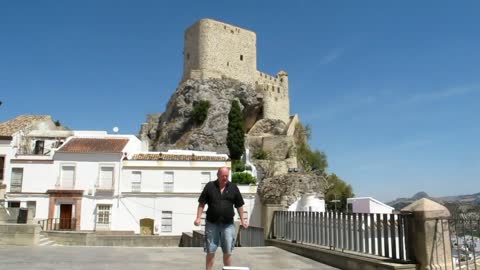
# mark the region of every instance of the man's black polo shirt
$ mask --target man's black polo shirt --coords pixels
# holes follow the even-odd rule
[[[208,205],[207,214],[206,220],[213,223],[222,223],[226,224],[233,223],[234,211],[233,207],[238,208],[244,205],[244,201],[240,192],[238,188],[234,183],[228,182],[222,194],[220,191],[219,182],[217,179],[216,181],[212,181],[206,184],[198,200],[199,203]]]

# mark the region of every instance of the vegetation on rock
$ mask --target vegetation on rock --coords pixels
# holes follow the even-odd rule
[[[249,173],[237,172],[232,175],[232,182],[236,184],[255,184],[257,179],[250,174]]]
[[[210,106],[210,102],[207,100],[201,100],[201,101],[197,103],[193,106],[193,110],[191,114],[191,120],[197,125],[202,125],[206,119],[208,115],[208,110]]]

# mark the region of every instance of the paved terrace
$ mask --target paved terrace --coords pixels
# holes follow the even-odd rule
[[[2,269],[88,269],[94,270],[98,269],[133,270],[140,269],[144,270],[151,269],[204,269],[205,258],[202,248],[141,248],[119,247],[88,247],[54,246],[48,247],[32,246],[28,247],[12,246],[0,246],[0,264]],[[274,247],[263,247],[245,248],[234,248],[234,266],[247,266],[254,270],[263,270],[267,269],[284,270],[296,269],[301,270],[330,270],[337,269]],[[217,251],[216,261],[214,269],[222,269],[221,256],[221,251]]]

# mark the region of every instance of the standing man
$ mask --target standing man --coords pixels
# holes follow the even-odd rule
[[[204,250],[207,253],[206,258],[206,269],[211,270],[213,266],[216,249],[221,246],[223,253],[223,260],[224,266],[230,266],[232,262],[231,254],[235,243],[235,229],[233,221],[234,213],[234,207],[236,208],[240,217],[242,227],[248,228],[243,209],[244,201],[238,188],[235,184],[228,181],[229,171],[229,167],[223,167],[218,169],[216,181],[212,181],[206,184],[198,200],[199,203],[197,211],[197,216],[194,223],[198,227],[201,223],[201,216],[206,203],[208,206],[206,220]]]

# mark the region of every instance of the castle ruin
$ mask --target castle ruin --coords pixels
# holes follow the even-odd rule
[[[272,76],[257,70],[256,33],[252,31],[211,19],[201,19],[188,28],[185,33],[184,62],[184,66],[182,82],[188,79],[201,80],[212,78],[219,78],[226,77],[238,80],[244,83],[255,85],[255,89],[263,94],[263,119],[278,119],[283,121],[288,124],[290,119],[289,100],[288,74],[284,71],[280,71],[276,76]]]

